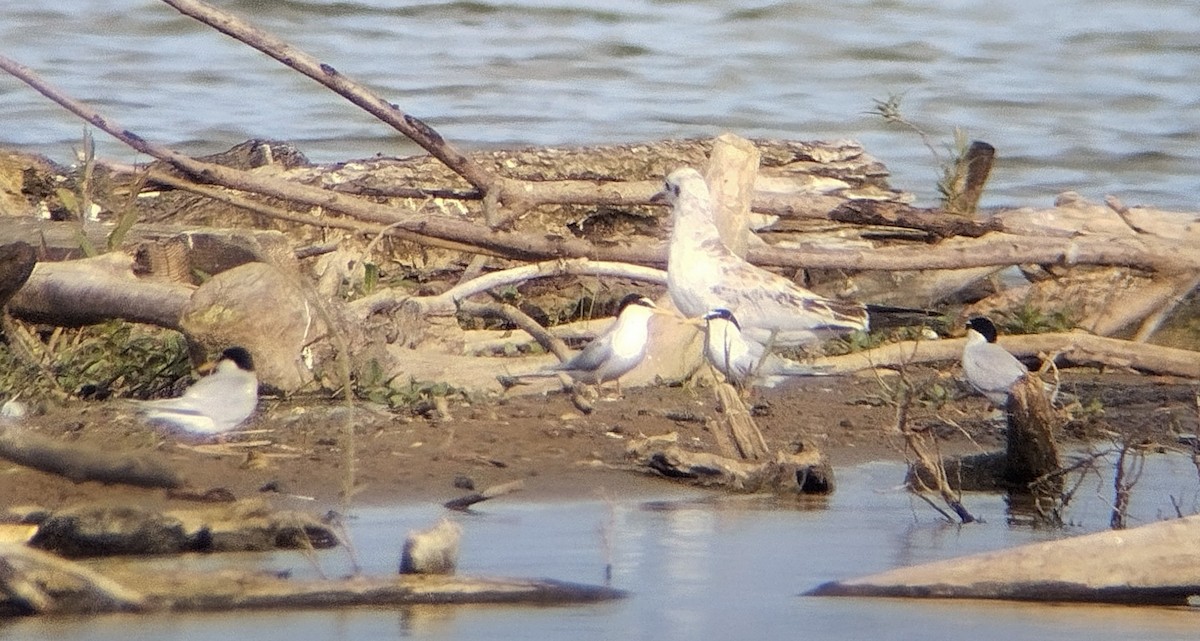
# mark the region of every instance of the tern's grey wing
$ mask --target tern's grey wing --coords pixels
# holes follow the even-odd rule
[[[194,399],[183,396],[179,397],[144,401],[133,401],[139,409],[149,412],[175,412],[185,414],[201,414],[201,411]]]
[[[570,359],[551,369],[567,372],[571,371],[586,372],[592,372],[602,367],[611,355],[611,346],[612,336],[610,332],[596,338],[581,351],[576,354]]]
[[[981,343],[964,349],[963,366],[969,381],[978,389],[985,392],[1007,392],[1018,379],[1029,372],[1022,363],[999,345],[992,343]]]
[[[219,372],[201,379],[191,386],[179,400],[188,402],[195,410],[208,416],[219,426],[229,430],[238,425],[252,414],[257,404],[258,396],[257,378],[253,373],[238,369],[229,371]]]

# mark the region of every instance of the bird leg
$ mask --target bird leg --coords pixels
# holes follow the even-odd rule
[[[772,352],[773,346],[778,333],[778,328],[772,330],[768,337],[768,339],[764,345],[763,353],[758,362],[755,366],[753,375],[756,377],[759,371],[764,365],[767,359]]]

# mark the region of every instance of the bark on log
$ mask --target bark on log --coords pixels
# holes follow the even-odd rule
[[[0,545],[0,558],[19,570],[21,582],[37,587],[48,597],[50,605],[43,610],[57,614],[93,614],[111,612],[227,611],[253,609],[304,609],[346,607],[390,607],[421,604],[486,604],[560,605],[597,602],[625,598],[626,592],[613,588],[543,579],[520,579],[425,576],[354,577],[342,580],[294,581],[268,573],[245,571],[204,572],[147,570],[128,564],[107,568],[103,573],[24,546]],[[0,617],[37,614],[26,599],[12,597],[13,589],[0,589]]]
[[[180,329],[180,316],[192,293],[192,288],[184,285],[146,281],[138,278],[133,271],[134,257],[114,252],[93,258],[55,263],[38,263],[25,285],[10,300],[10,310],[14,315],[33,322],[41,322],[65,326],[77,326],[97,323],[112,319],[120,319],[151,324],[170,329]]]
[[[1059,487],[1034,487],[1034,483],[1047,478],[1061,484],[1061,477],[1053,475],[1061,469],[1055,435],[1058,419],[1044,390],[1042,381],[1033,375],[1026,375],[1011,390],[1006,409],[1007,416],[1005,481],[1015,489],[1026,492],[1051,493]]]
[[[827,583],[804,593],[809,596],[830,596],[995,599],[1044,602],[1053,601],[1188,606],[1190,597],[1200,594],[1200,549],[1194,544],[1200,533],[1200,517],[1192,516],[1119,531],[1109,531],[896,569],[857,579]]]
[[[75,482],[94,481],[109,484],[116,483],[144,487],[174,488],[183,485],[181,477],[167,462],[143,455],[102,450],[54,441],[14,426],[0,427],[0,456],[18,464],[65,477]]]

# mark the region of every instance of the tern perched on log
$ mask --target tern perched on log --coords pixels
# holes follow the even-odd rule
[[[1004,408],[1013,385],[1021,378],[1029,373],[1025,365],[997,343],[997,329],[990,319],[980,316],[971,318],[967,323],[967,339],[963,350],[961,362],[968,381],[975,389],[988,398],[995,407]]]
[[[181,397],[137,402],[140,411],[152,422],[160,422],[191,433],[207,435],[221,434],[233,430],[244,422],[256,409],[258,398],[258,382],[250,352],[241,347],[231,347],[223,351],[216,363],[212,373],[202,378],[187,389]]]

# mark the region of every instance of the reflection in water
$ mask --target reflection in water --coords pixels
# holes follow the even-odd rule
[[[591,583],[602,582],[606,563],[612,563],[614,585],[632,594],[620,602],[568,607],[434,607],[324,611],[84,617],[8,622],[2,632],[7,638],[115,641],[147,641],[168,638],[195,641],[329,639],[344,641],[408,638],[437,639],[652,639],[663,641],[727,638],[909,639],[918,638],[1041,639],[1102,641],[1133,638],[1193,639],[1197,615],[1185,609],[872,599],[802,598],[795,596],[821,582],[1107,528],[1111,478],[1089,477],[1069,509],[1067,527],[1035,529],[1008,526],[1008,504],[998,495],[967,494],[966,502],[985,522],[966,526],[946,525],[931,509],[896,488],[904,469],[895,463],[876,463],[837,470],[839,491],[814,510],[811,505],[757,498],[696,496],[682,500],[529,504],[495,501],[482,512],[460,516],[464,528],[462,573],[476,575],[540,576]],[[365,571],[377,574],[394,572],[404,532],[434,522],[443,512],[436,506],[361,509],[350,523]],[[1173,501],[1194,506],[1200,482],[1187,456],[1151,456],[1131,503],[1131,520],[1143,523],[1167,516]],[[297,554],[270,555],[269,568],[292,568],[299,577],[313,573]],[[322,552],[322,568],[333,577],[349,570],[344,551]],[[247,565],[250,554],[203,557],[213,568]]]

